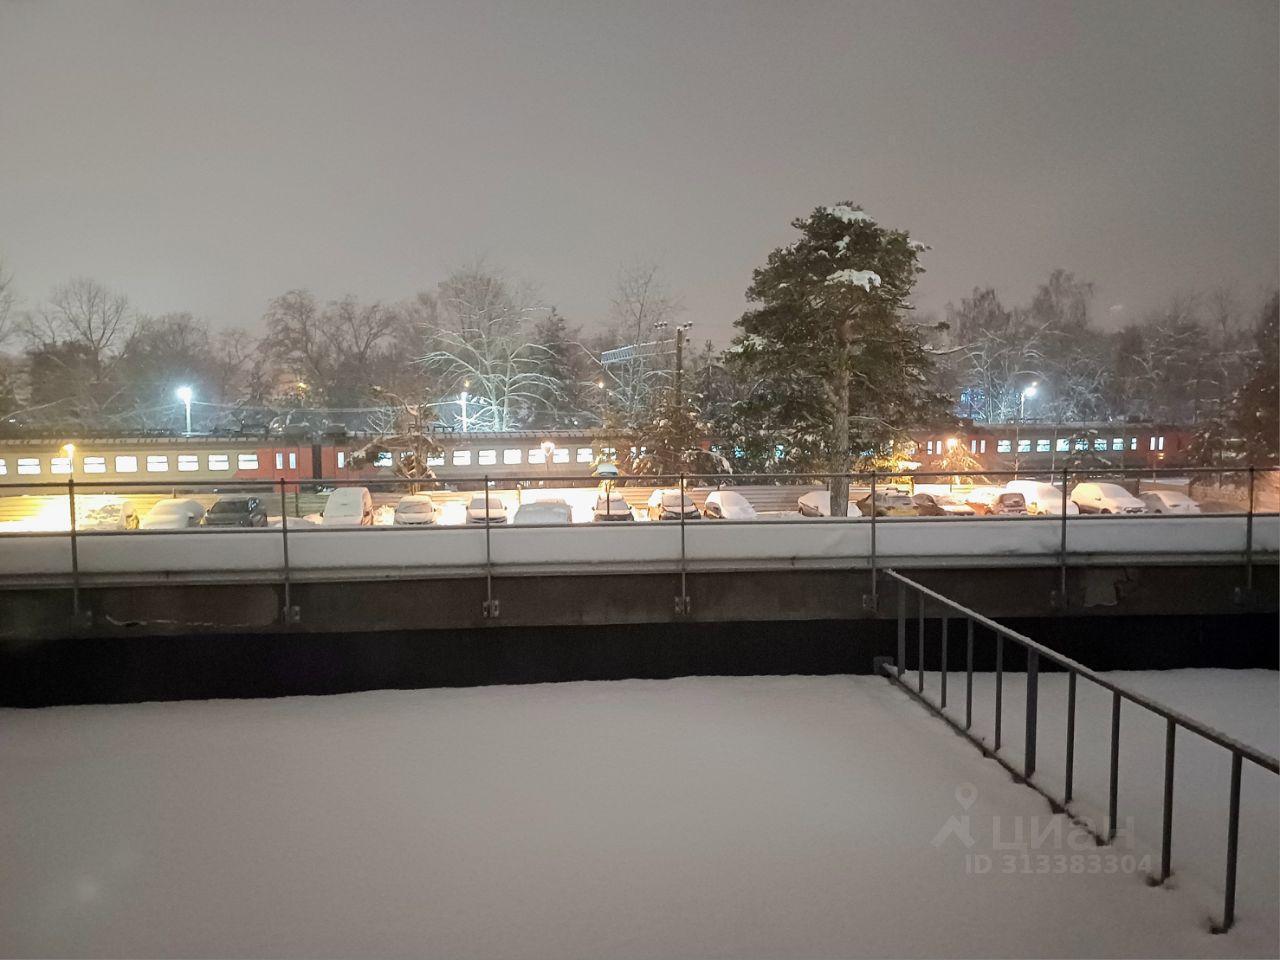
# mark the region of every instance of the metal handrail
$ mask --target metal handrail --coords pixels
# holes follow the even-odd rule
[[[1128,688],[1002,624],[889,568],[882,572],[899,583],[897,639],[897,664],[879,657],[876,668],[944,719],[950,726],[1051,802],[1055,808],[1069,813],[1073,790],[1076,686],[1081,676],[1112,693],[1107,834],[1099,839],[1107,843],[1115,839],[1118,801],[1120,712],[1125,699],[1166,720],[1165,767],[1160,875],[1153,882],[1162,884],[1171,874],[1172,816],[1176,729],[1180,727],[1229,751],[1232,756],[1225,891],[1222,923],[1214,930],[1224,932],[1234,925],[1238,842],[1241,766],[1245,759],[1274,774],[1280,774],[1280,759],[1243,743],[1148,696]],[[965,618],[967,623],[965,721],[962,727],[946,714],[946,671],[947,617],[942,617],[941,704],[936,704],[924,695],[926,599]],[[1032,779],[1036,771],[1039,661],[1043,658],[1068,672],[1067,733],[1064,795],[1058,798]],[[1003,641],[1007,638],[1026,649],[1026,717],[1023,763],[1020,771],[1000,756],[1003,679]],[[973,624],[992,630],[996,639],[995,731],[993,749],[972,733]],[[918,678],[915,691],[906,682],[906,602],[909,589],[919,596]]]

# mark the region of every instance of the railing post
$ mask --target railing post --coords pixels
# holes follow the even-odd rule
[[[994,749],[999,752],[1001,745],[1002,719],[1003,655],[1003,635],[997,632],[996,637],[996,685],[994,739]]]
[[[940,651],[940,708],[945,709],[947,705],[948,635],[948,621],[947,610],[944,606],[940,623],[941,634]]]
[[[1227,848],[1226,883],[1222,924],[1219,932],[1227,932],[1234,924],[1238,851],[1239,816],[1242,762],[1242,755],[1233,751],[1231,772]]]
[[[1171,837],[1174,781],[1175,745],[1176,723],[1169,718],[1166,729],[1164,788],[1163,801],[1161,862],[1159,882],[1164,883],[1171,874]]]
[[[1036,766],[1038,698],[1038,652],[1028,648],[1027,653],[1026,688],[1026,708],[1024,754],[1024,777],[1029,780],[1035,772]]]
[[[924,635],[925,631],[925,595],[921,592],[919,596],[918,641],[918,667],[917,672],[918,692],[924,692],[924,669],[925,647]]]
[[[897,673],[899,680],[903,677],[906,669],[905,662],[906,640],[906,615],[907,587],[905,583],[900,580],[898,585],[899,589],[898,594],[897,650]]]
[[[966,694],[965,717],[965,730],[971,729],[972,722],[973,659],[974,621],[966,617],[967,630],[966,641]]]
[[[75,482],[72,477],[68,482],[68,494],[70,545],[72,576],[72,608],[73,618],[79,620],[81,614],[80,595],[80,583],[78,557],[77,524],[75,498]]]
[[[877,532],[875,500],[877,481],[876,472],[873,468],[871,475],[870,490],[870,501],[872,509],[870,530],[871,552],[870,562],[871,566],[870,576],[871,580],[871,606],[872,610],[878,609],[877,582]]]
[[[1118,805],[1119,738],[1120,732],[1121,698],[1119,692],[1113,692],[1112,705],[1110,768],[1107,839],[1108,844],[1115,839],[1117,829],[1116,824]]]
[[[487,619],[496,618],[498,611],[493,595],[492,581],[491,529],[489,476],[485,474],[483,479],[484,483],[485,527],[485,546],[486,558],[485,562],[486,596],[482,609],[483,617]]]
[[[1074,752],[1075,728],[1076,694],[1077,675],[1073,669],[1068,675],[1067,710],[1067,724],[1065,758],[1064,804],[1070,804],[1073,794]]]
[[[685,500],[685,476],[682,472],[679,476],[680,508],[680,595],[676,598],[675,607],[676,614],[680,616],[686,615],[689,611],[689,598],[687,592],[687,570]]]
[[[294,622],[293,611],[291,600],[291,574],[289,554],[286,489],[284,479],[279,480],[280,493],[283,569],[283,597],[282,622],[286,624]]]
[[[1253,542],[1254,501],[1255,479],[1255,468],[1251,465],[1248,469],[1248,503],[1246,521],[1245,574],[1245,587],[1246,593],[1251,592],[1253,587],[1253,565],[1252,560]]]
[[[1067,600],[1067,524],[1069,504],[1068,492],[1069,468],[1064,468],[1062,472],[1062,489],[1060,526],[1059,601],[1060,607],[1064,608],[1068,605]]]

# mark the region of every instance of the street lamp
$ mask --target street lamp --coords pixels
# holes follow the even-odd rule
[[[1020,419],[1025,419],[1025,402],[1028,397],[1033,397],[1037,394],[1038,382],[1032,382],[1022,389],[1020,397]]]
[[[553,455],[556,448],[554,442],[550,440],[545,440],[540,444],[548,476],[550,475],[550,467]]]
[[[461,432],[467,432],[467,408],[468,392],[465,388],[460,394],[459,400],[461,411]]]
[[[1014,461],[1015,479],[1020,468],[1020,428],[1025,419],[1025,404],[1027,397],[1037,395],[1038,381],[1033,381],[1024,387],[1020,393],[1020,412],[1018,421],[1015,431],[1015,438]]]
[[[185,406],[185,410],[186,428],[185,435],[190,436],[192,431],[191,422],[191,406],[193,398],[193,391],[191,387],[183,385],[175,390],[175,394],[179,400],[183,402]]]

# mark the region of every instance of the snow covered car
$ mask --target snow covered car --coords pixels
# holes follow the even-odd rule
[[[508,518],[505,504],[496,493],[479,493],[472,497],[466,508],[466,523],[471,524],[495,524],[506,523]]]
[[[798,508],[800,515],[808,517],[827,517],[831,516],[830,507],[830,492],[824,489],[811,491],[801,496],[798,501]],[[850,501],[846,516],[858,517],[859,513],[858,507]]]
[[[199,526],[206,512],[204,506],[194,499],[168,499],[157,502],[138,525],[144,530],[181,529]]]
[[[754,508],[746,498],[736,491],[722,490],[710,492],[705,501],[703,511],[705,517],[709,519],[756,520],[758,516]]]
[[[917,493],[912,498],[918,510],[920,516],[974,516],[975,512],[971,507],[955,498],[941,494]]]
[[[1022,493],[1014,491],[986,489],[973,491],[969,496],[967,503],[978,515],[1028,515],[1026,500]]]
[[[1159,514],[1201,514],[1201,508],[1197,502],[1185,494],[1177,491],[1167,490],[1140,492],[1137,497],[1146,507],[1149,512]]]
[[[1147,512],[1147,507],[1143,502],[1118,484],[1101,482],[1086,482],[1075,485],[1070,494],[1071,500],[1076,503],[1082,514],[1142,514]]]
[[[631,509],[624,497],[620,492],[610,490],[599,494],[594,507],[592,518],[594,522],[627,522],[635,519]]]
[[[267,518],[264,504],[258,496],[221,496],[206,513],[201,522],[202,527],[267,527]]]
[[[135,507],[127,500],[103,503],[92,506],[81,513],[77,510],[76,527],[80,531],[136,530],[139,526],[139,518]]]
[[[367,487],[342,487],[330,494],[325,504],[322,514],[322,523],[326,526],[373,526],[374,510],[371,495]]]
[[[566,524],[572,523],[572,510],[568,503],[561,499],[549,499],[523,503],[517,509],[512,521],[513,525],[533,525]]]
[[[915,516],[921,515],[920,509],[912,497],[896,489],[891,488],[883,491],[877,490],[875,494],[875,508],[874,512],[876,517]],[[858,512],[865,517],[870,517],[872,513],[871,494],[857,501]]]
[[[700,512],[691,499],[676,488],[660,488],[653,491],[647,503],[648,516],[651,521],[684,520],[697,520],[701,518]]]
[[[413,494],[402,498],[396,505],[393,520],[393,525],[426,525],[434,523],[436,519],[436,511],[434,503],[431,497],[425,494]]]
[[[1062,488],[1049,483],[1031,480],[1014,480],[1006,484],[1006,490],[1023,494],[1028,514],[1062,516],[1063,492]],[[1079,514],[1079,507],[1067,498],[1066,507],[1068,516]]]

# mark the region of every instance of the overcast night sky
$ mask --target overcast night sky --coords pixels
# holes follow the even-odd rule
[[[294,287],[393,301],[434,285],[451,268],[481,256],[531,281],[574,322],[603,318],[619,267],[641,260],[659,261],[702,335],[726,341],[754,267],[791,236],[790,218],[846,198],[931,245],[916,304],[932,311],[984,284],[1019,302],[1057,265],[1097,283],[1099,318],[1135,319],[1180,289],[1231,283],[1251,306],[1277,278],[1280,195],[1280,26],[1277,3],[610,3],[0,3],[0,251],[28,307],[69,276],[86,274],[126,293],[143,312],[190,311],[220,324],[256,325],[269,298]]]

